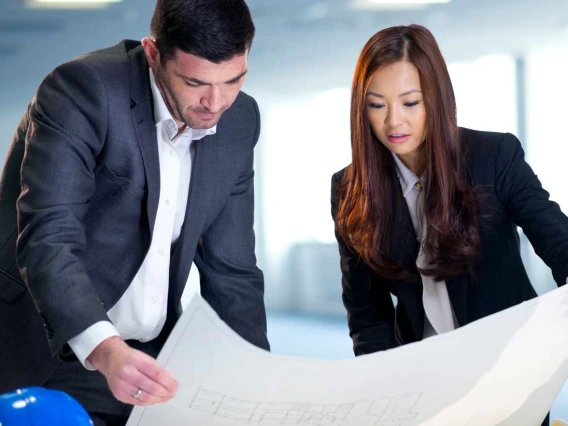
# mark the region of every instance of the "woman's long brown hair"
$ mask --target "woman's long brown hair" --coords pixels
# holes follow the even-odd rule
[[[347,168],[342,182],[337,188],[339,201],[335,219],[339,235],[370,267],[383,277],[395,279],[413,279],[418,275],[392,256],[392,244],[407,244],[406,240],[393,242],[401,213],[400,208],[406,208],[400,189],[394,181],[397,177],[391,152],[372,134],[366,111],[366,93],[373,74],[382,67],[400,61],[410,62],[418,69],[426,113],[426,138],[421,147],[426,161],[427,177],[424,210],[426,221],[426,232],[424,247],[431,260],[429,267],[420,271],[439,280],[445,280],[467,271],[472,272],[479,252],[479,234],[475,194],[466,169],[466,147],[461,140],[457,124],[455,98],[447,67],[434,37],[426,28],[417,25],[386,28],[374,35],[364,47],[357,62],[352,85],[351,116],[352,164]]]

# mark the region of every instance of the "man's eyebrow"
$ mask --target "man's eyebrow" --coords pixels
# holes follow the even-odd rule
[[[225,84],[233,83],[237,82],[239,80],[243,77],[245,76],[245,75],[248,71],[248,69],[246,70],[234,78],[224,83],[227,83]]]
[[[203,85],[211,85],[211,83],[210,82],[206,82],[196,78],[190,77],[185,76],[181,74],[179,74],[179,76],[188,81],[196,84]],[[224,84],[227,84],[234,83],[241,79],[248,71],[249,70],[246,70],[234,78],[230,80],[225,82]]]

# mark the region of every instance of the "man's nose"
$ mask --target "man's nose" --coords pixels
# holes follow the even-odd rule
[[[202,106],[206,108],[210,112],[214,114],[219,112],[223,105],[223,97],[220,88],[214,86],[210,86],[209,90],[204,95],[201,100]]]

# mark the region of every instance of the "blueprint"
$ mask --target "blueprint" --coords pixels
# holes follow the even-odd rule
[[[566,380],[568,371],[568,285],[535,299],[442,335],[386,351],[343,360],[317,360],[271,354],[246,342],[228,327],[199,295],[194,296],[157,359],[180,382],[177,396],[167,403],[134,409],[127,426],[289,425],[434,426],[520,426],[540,425]],[[313,344],[318,345],[318,336],[314,335]]]

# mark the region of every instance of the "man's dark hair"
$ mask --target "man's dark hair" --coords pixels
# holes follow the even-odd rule
[[[155,38],[162,62],[172,57],[177,47],[184,52],[203,58],[215,63],[219,63],[230,59],[234,56],[243,54],[251,45],[255,31],[249,9],[244,0],[158,0],[151,22],[151,36]]]

